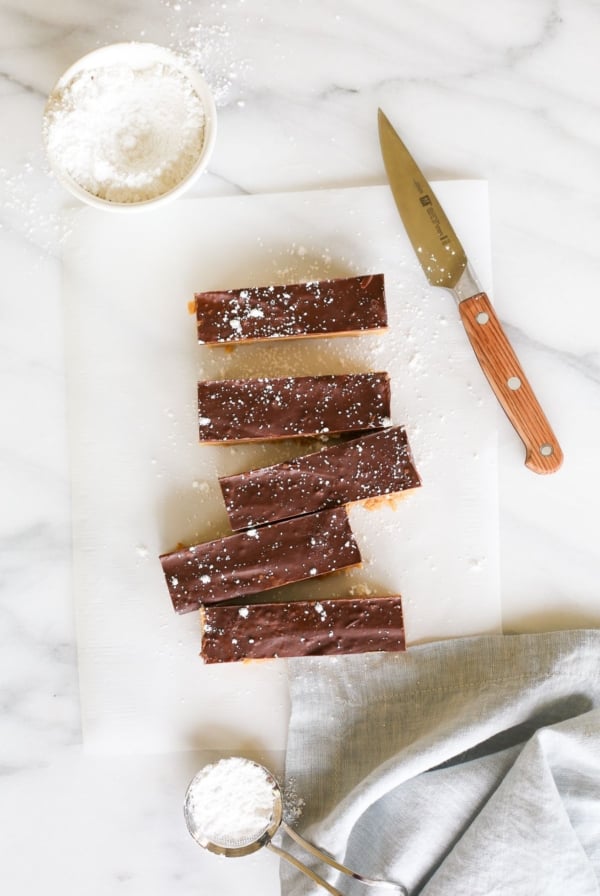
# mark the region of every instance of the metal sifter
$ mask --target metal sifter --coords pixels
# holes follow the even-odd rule
[[[203,767],[192,780],[187,790],[184,805],[184,816],[190,834],[199,845],[211,852],[229,857],[246,856],[263,847],[268,847],[334,896],[344,896],[341,892],[288,852],[271,841],[280,828],[307,852],[340,872],[369,886],[388,890],[401,896],[407,896],[407,889],[400,884],[366,877],[347,868],[303,838],[283,820],[283,799],[280,785],[268,769],[250,760],[239,757],[231,757]]]

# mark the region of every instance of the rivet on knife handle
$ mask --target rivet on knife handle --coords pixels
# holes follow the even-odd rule
[[[562,450],[506,336],[486,294],[480,293],[458,303],[464,326],[481,367],[506,414],[526,446],[526,467],[539,474],[555,472],[561,465],[563,458]]]

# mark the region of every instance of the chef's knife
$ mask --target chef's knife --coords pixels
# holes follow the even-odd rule
[[[384,113],[380,109],[378,115],[380,145],[391,189],[399,212],[418,259],[430,284],[449,289],[457,301],[463,324],[480,365],[501,405],[526,447],[526,466],[536,473],[552,473],[560,467],[563,457],[561,448],[540,406],[487,296],[479,285],[462,246],[429,184]]]

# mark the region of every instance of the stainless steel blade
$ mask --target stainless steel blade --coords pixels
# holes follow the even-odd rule
[[[378,115],[379,132],[382,154],[391,189],[399,212],[418,259],[429,282],[433,285],[452,289],[456,288],[467,266],[467,258],[463,248],[433,190],[388,119],[380,109]]]

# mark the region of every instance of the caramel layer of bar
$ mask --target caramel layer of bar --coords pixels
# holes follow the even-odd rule
[[[214,443],[233,441],[254,441],[378,429],[390,424],[390,385],[387,373],[376,373],[206,381],[198,383],[198,412],[200,441]]]
[[[421,482],[413,461],[404,427],[391,427],[381,431],[326,448],[318,452],[299,457],[291,461],[219,479],[230,523],[234,530],[255,526],[346,504],[394,494],[420,486]]]
[[[241,607],[229,606],[203,607],[202,612],[203,631],[201,656],[208,663],[221,663],[253,659],[350,654],[405,650],[405,639],[401,600],[397,595],[388,597],[361,598],[262,604]]]
[[[160,558],[175,611],[181,613],[197,610],[201,604],[211,604],[241,596],[250,595],[294,582],[318,576],[361,563],[361,556],[350,527],[346,511],[339,508],[247,531],[166,554]]]
[[[204,344],[216,344],[318,335],[337,335],[384,329],[387,325],[383,274],[311,282],[284,286],[271,286],[199,293],[195,295],[198,341]]]

